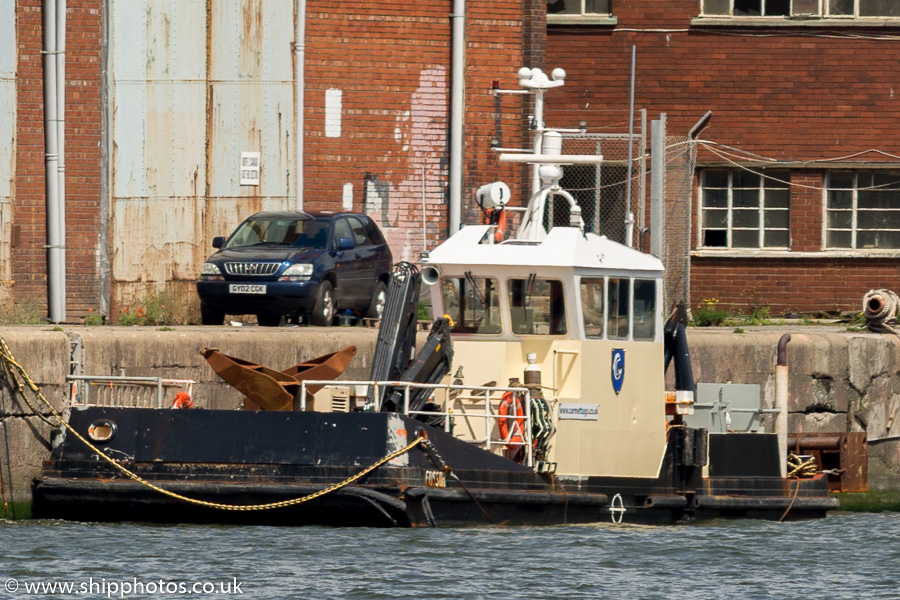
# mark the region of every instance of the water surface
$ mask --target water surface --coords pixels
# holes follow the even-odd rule
[[[529,528],[487,528],[406,530],[126,524],[95,524],[53,521],[0,522],[0,598],[54,597],[65,598],[158,598],[211,597],[348,599],[569,598],[721,599],[726,598],[900,598],[900,513],[864,514],[836,513],[826,519],[800,522],[722,521],[662,527],[596,525]],[[26,589],[55,582],[72,584],[72,593],[35,594]]]

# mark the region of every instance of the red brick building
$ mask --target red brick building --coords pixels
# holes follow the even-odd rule
[[[874,287],[900,288],[900,134],[889,126],[899,115],[896,57],[900,52],[900,17],[894,3],[881,0],[590,0],[469,2],[465,2],[465,64],[463,222],[480,218],[470,200],[477,185],[502,178],[521,199],[528,180],[524,168],[498,165],[490,144],[513,147],[529,143],[522,123],[530,104],[517,96],[490,96],[492,80],[512,89],[519,65],[566,69],[567,85],[547,95],[547,123],[566,127],[585,121],[589,131],[626,131],[632,46],[637,56],[635,105],[654,119],[665,112],[671,152],[695,152],[696,171],[682,188],[667,184],[667,259],[692,305],[713,297],[735,312],[766,305],[775,313],[858,309],[863,293]],[[94,311],[114,320],[132,303],[163,289],[193,304],[193,282],[215,236],[226,234],[243,218],[262,208],[289,208],[297,205],[295,86],[297,0],[170,3],[141,0],[68,0],[66,108],[66,320],[73,322]],[[398,259],[413,259],[448,235],[453,23],[460,1],[327,3],[306,2],[303,207],[360,210],[376,215]],[[0,72],[0,107],[12,85],[14,118],[13,147],[0,158],[0,181],[0,250],[0,305],[30,301],[46,307],[47,285],[41,45],[42,0],[0,2],[0,22],[14,22],[15,73]],[[233,167],[244,150],[262,154],[262,185],[240,186]],[[713,116],[695,141],[687,133],[709,109]]]
[[[212,237],[229,233],[239,221],[258,210],[279,208],[350,209],[375,214],[398,259],[416,260],[420,251],[443,240],[448,233],[452,47],[453,18],[464,18],[464,166],[461,196],[467,200],[478,185],[501,176],[515,185],[519,168],[499,168],[490,155],[490,139],[521,145],[521,98],[493,98],[489,93],[493,79],[506,76],[511,84],[520,65],[538,62],[543,53],[545,6],[538,0],[467,3],[465,15],[456,13],[458,1],[325,3],[317,0],[242,0],[238,2],[151,2],[147,0],[68,0],[66,103],[66,321],[77,322],[87,314],[106,314],[114,323],[129,306],[162,291],[180,298],[184,307],[195,303],[193,282],[211,248]],[[0,66],[0,106],[14,106],[12,133],[13,147],[0,160],[0,179],[9,182],[0,191],[0,311],[29,302],[46,308],[48,291],[42,83],[42,0],[12,0],[0,3],[0,20],[14,24],[3,49],[15,54],[15,68]],[[295,27],[301,4],[305,5],[303,195],[297,198],[296,68],[300,53]],[[245,150],[261,154],[261,182],[257,187],[239,184],[236,167]]]
[[[640,2],[569,0],[548,5],[547,67],[564,67],[569,73],[567,85],[548,101],[548,114],[565,117],[579,113],[593,128],[622,117],[606,110],[628,108],[631,47],[637,48],[635,105],[654,117],[666,113],[668,135],[685,136],[709,109],[713,116],[698,138],[694,190],[689,197],[666,196],[666,203],[690,203],[690,301],[695,308],[703,299],[718,299],[721,307],[747,312],[754,307],[770,307],[773,313],[861,309],[862,296],[871,288],[900,289],[900,131],[892,125],[900,118],[900,86],[896,77],[900,40],[900,3],[875,0],[645,0]]]

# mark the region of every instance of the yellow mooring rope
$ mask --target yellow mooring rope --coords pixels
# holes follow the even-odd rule
[[[42,394],[39,388],[31,379],[25,370],[14,358],[5,340],[0,335],[0,359],[3,363],[10,382],[15,385],[15,392],[19,393],[34,414],[55,428],[63,426],[72,434],[100,457],[130,479],[166,496],[199,506],[230,511],[254,511],[281,508],[300,504],[323,496],[353,483],[391,460],[405,454],[425,439],[418,437],[406,446],[390,454],[350,477],[330,487],[302,497],[263,504],[243,505],[234,505],[211,502],[185,496],[162,488],[142,478],[108,456],[80,434],[67,422],[62,417]],[[18,378],[14,372],[18,373],[35,396],[46,405],[56,422],[41,414],[29,400]]]

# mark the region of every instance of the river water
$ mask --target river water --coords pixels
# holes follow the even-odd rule
[[[487,528],[403,530],[79,523],[55,521],[0,522],[0,598],[54,597],[59,598],[226,598],[397,599],[522,598],[675,598],[696,599],[751,598],[900,598],[900,514],[834,513],[826,519],[800,522],[722,521],[662,527],[596,525],[534,528]]]

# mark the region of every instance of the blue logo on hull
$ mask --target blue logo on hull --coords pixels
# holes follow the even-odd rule
[[[625,373],[625,349],[614,349],[612,352],[612,362],[611,375],[613,388],[616,394],[619,394],[623,385]]]

